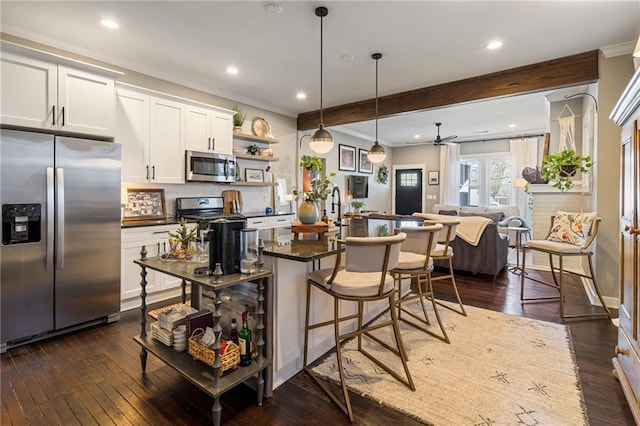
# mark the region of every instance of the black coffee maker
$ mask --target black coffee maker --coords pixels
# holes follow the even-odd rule
[[[216,263],[220,263],[224,275],[239,273],[240,253],[240,231],[246,227],[246,219],[228,219],[220,218],[208,222],[208,230],[207,235],[209,242],[209,270],[214,272]]]

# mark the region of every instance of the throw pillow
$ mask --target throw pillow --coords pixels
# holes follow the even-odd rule
[[[459,216],[477,216],[491,219],[494,224],[497,224],[504,216],[505,215],[501,212],[495,213],[470,213],[460,212]]]
[[[558,211],[554,217],[551,232],[547,240],[567,243],[579,246],[584,245],[589,236],[593,221],[597,216],[597,212],[587,213],[575,213],[562,211]]]
[[[440,210],[439,209],[438,214],[442,215],[457,216],[458,214],[459,213],[455,210]]]

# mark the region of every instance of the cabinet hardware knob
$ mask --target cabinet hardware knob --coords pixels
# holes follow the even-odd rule
[[[615,354],[618,355],[628,355],[629,351],[626,349],[622,349],[616,345],[615,348]]]
[[[628,231],[631,235],[640,234],[640,228],[635,228],[632,226],[626,225],[624,229],[624,231]]]
[[[61,125],[64,126],[65,126],[65,107],[62,107],[62,120]]]
[[[146,180],[149,180],[149,165],[147,165],[146,168]]]
[[[155,180],[155,165],[153,165],[152,168],[152,180]]]
[[[55,125],[56,123],[56,119],[55,112],[56,108],[54,104],[52,107],[52,125],[56,126]]]

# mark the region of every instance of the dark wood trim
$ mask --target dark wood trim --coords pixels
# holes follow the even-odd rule
[[[379,98],[379,117],[391,116],[403,113],[431,109],[444,106],[513,95],[594,82],[598,80],[598,50],[582,53],[475,77],[385,96]],[[325,126],[338,125],[367,120],[375,118],[375,98],[323,109]],[[299,114],[297,121],[297,130],[316,129],[319,125],[319,110]]]

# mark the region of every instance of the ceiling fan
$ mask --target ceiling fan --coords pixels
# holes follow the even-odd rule
[[[452,135],[442,138],[441,139],[440,132],[440,126],[443,124],[438,122],[434,124],[437,126],[437,135],[436,139],[432,141],[434,145],[442,145],[449,141],[454,139],[457,138],[457,135]]]

